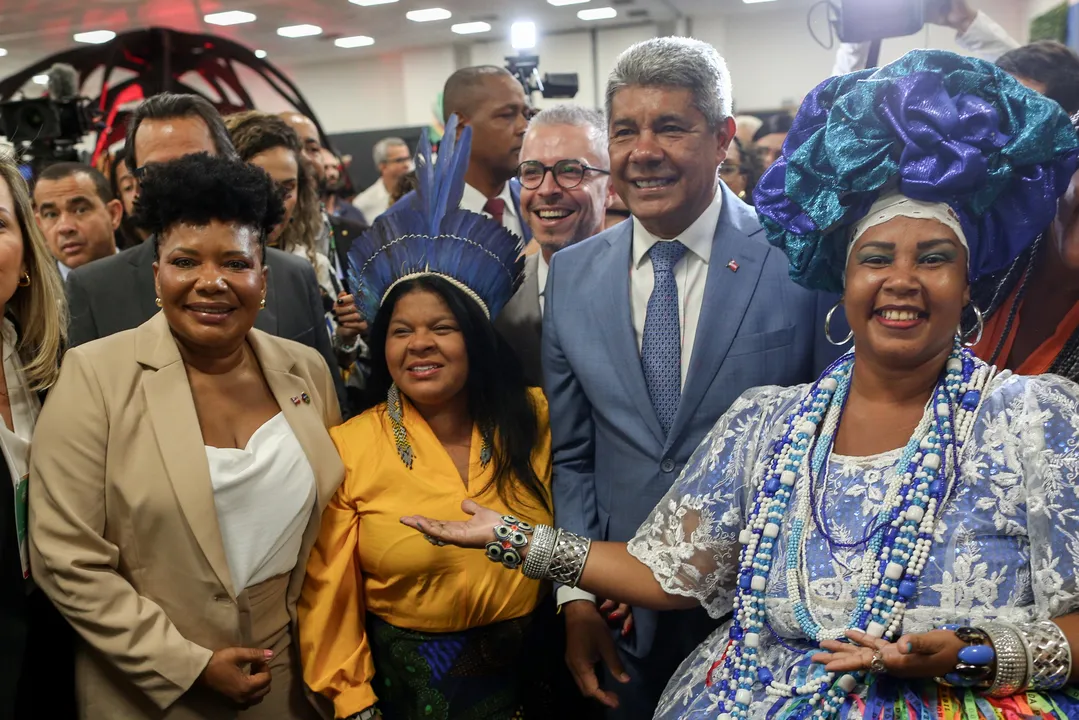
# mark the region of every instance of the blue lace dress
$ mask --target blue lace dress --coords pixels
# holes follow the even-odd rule
[[[962,455],[958,490],[938,523],[933,551],[904,619],[903,632],[925,632],[943,623],[1022,622],[1055,618],[1079,609],[1076,568],[1079,559],[1079,385],[1055,376],[1020,377],[1005,373],[993,380]],[[696,598],[715,619],[730,613],[738,567],[739,536],[750,500],[764,472],[770,445],[782,436],[788,418],[808,389],[804,386],[753,388],[736,401],[705,438],[678,481],[631,540],[628,551],[648,566],[666,592]],[[884,678],[856,687],[839,713],[842,720],[1014,720],[1021,717],[1079,718],[1079,702],[1068,692],[1026,694],[999,702],[925,682],[907,682]],[[861,538],[882,502],[901,450],[865,457],[831,456],[815,505],[822,508],[829,534],[848,543]],[[832,548],[811,523],[807,542],[808,598],[824,628],[845,628],[860,580],[863,547]],[[807,660],[814,650],[795,619],[782,563],[775,563],[766,590],[768,632],[761,636],[760,657],[779,680],[801,682],[823,669]],[[714,720],[722,710],[710,676],[728,641],[729,622],[713,633],[681,666],[668,685],[654,716],[661,719]],[[791,715],[794,703],[769,696],[758,682],[749,716],[763,720]],[[789,514],[774,556],[784,558],[790,518]]]

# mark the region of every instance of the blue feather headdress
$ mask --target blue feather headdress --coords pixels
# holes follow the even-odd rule
[[[348,252],[350,281],[357,292],[356,300],[365,319],[372,321],[389,292],[400,282],[418,277],[434,275],[449,281],[478,303],[488,318],[494,319],[519,287],[523,272],[522,244],[520,239],[497,222],[483,215],[459,208],[470,154],[471,127],[466,127],[456,140],[457,118],[452,116],[447,124],[436,162],[432,162],[431,146],[426,129],[422,135],[416,163],[418,185],[410,206],[379,216],[370,229],[357,239]]]

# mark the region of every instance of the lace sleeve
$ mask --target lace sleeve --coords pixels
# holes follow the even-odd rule
[[[1079,571],[1079,450],[1079,385],[1058,376],[1045,375],[1011,380],[1019,387],[1009,406],[1012,437],[1018,439],[1010,448],[1021,469],[1026,502],[1026,527],[1030,551],[1031,582],[1037,618],[1054,618],[1079,610],[1079,583],[1076,578]],[[1013,509],[1005,495],[995,511],[1005,513]],[[1019,516],[1022,508],[1013,508]]]
[[[696,598],[713,618],[718,618],[730,611],[738,560],[738,534],[743,526],[748,490],[759,473],[757,467],[772,435],[782,431],[781,422],[805,390],[805,385],[791,388],[766,387],[750,389],[736,400],[703,440],[688,462],[678,480],[627,544],[629,552],[652,570],[666,593]]]

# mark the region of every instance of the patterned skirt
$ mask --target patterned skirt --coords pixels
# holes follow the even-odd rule
[[[564,665],[555,641],[562,633],[551,603],[544,603],[530,615],[459,632],[431,633],[395,627],[369,613],[367,631],[375,667],[374,689],[379,698],[378,705],[385,720],[526,720],[555,718],[559,704],[555,690],[556,674]]]

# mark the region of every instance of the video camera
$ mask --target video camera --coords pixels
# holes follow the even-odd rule
[[[82,160],[76,147],[86,134],[97,129],[88,99],[78,96],[78,75],[70,65],[56,64],[48,72],[48,97],[0,102],[0,131],[16,149],[22,161],[30,166],[35,177],[41,168],[56,162]]]
[[[519,80],[524,88],[526,94],[531,99],[533,93],[539,92],[543,98],[551,99],[556,98],[574,98],[579,88],[579,81],[577,73],[547,73],[541,78],[538,71],[539,57],[534,55],[518,55],[505,57],[507,71]]]

